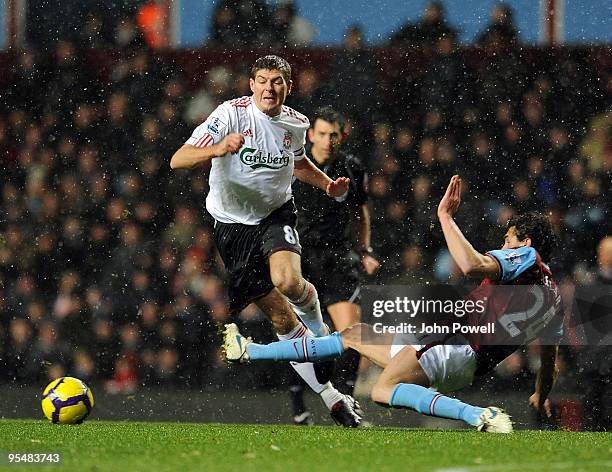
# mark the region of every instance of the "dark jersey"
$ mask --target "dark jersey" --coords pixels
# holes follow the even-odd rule
[[[476,375],[481,375],[491,370],[519,347],[526,345],[538,338],[548,343],[556,343],[563,334],[563,313],[560,296],[549,267],[541,261],[539,254],[532,247],[523,247],[515,249],[498,250],[487,253],[499,264],[501,276],[499,281],[484,280],[478,288],[471,293],[470,297],[474,300],[486,300],[485,310],[481,313],[474,312],[467,317],[470,326],[484,326],[488,323],[493,323],[495,328],[494,333],[469,335],[468,339],[476,352],[478,365]]]
[[[342,198],[331,198],[319,189],[295,179],[292,187],[295,203],[298,210],[298,231],[300,242],[305,249],[314,247],[327,250],[348,251],[352,246],[350,235],[350,223],[351,213],[367,202],[367,177],[365,169],[361,162],[354,156],[339,152],[338,157],[330,164],[320,167],[313,158],[313,163],[332,179],[340,177],[347,177],[351,180],[347,195]]]

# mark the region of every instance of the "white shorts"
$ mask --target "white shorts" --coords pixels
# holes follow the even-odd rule
[[[422,353],[418,361],[431,383],[431,386],[444,393],[459,390],[471,384],[473,380],[476,367],[476,354],[472,348],[461,336],[447,340],[445,344],[434,345]],[[424,345],[402,344],[402,334],[394,335],[390,351],[391,358],[397,355],[404,347],[411,346],[418,352]],[[454,340],[457,345],[452,345]]]

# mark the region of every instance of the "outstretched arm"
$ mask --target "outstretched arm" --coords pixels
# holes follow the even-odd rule
[[[452,177],[446,192],[439,205],[438,210],[438,216],[449,251],[453,259],[464,274],[470,277],[497,279],[500,277],[499,268],[497,262],[490,257],[476,251],[471,244],[465,237],[455,222],[453,218],[459,207],[461,200],[461,178],[457,175]]]
[[[340,177],[334,181],[312,163],[308,157],[304,156],[301,160],[295,161],[294,168],[294,174],[298,180],[318,188],[326,192],[329,197],[340,197],[347,192],[350,179],[344,177]]]
[[[535,393],[530,396],[529,401],[530,406],[537,410],[542,411],[549,417],[551,416],[551,404],[548,396],[554,384],[556,377],[556,369],[555,369],[558,352],[558,346],[544,345],[540,345],[540,358],[541,364],[536,378]]]

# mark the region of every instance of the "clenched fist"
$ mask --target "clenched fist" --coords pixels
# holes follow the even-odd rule
[[[245,141],[244,136],[238,133],[231,133],[226,136],[222,141],[217,144],[218,149],[217,156],[221,157],[228,153],[237,153],[240,148],[241,148]]]

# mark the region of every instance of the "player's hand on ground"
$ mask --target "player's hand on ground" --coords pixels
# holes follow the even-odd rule
[[[363,254],[361,258],[361,262],[363,267],[365,271],[368,275],[373,275],[377,273],[380,268],[380,262],[375,258],[369,254]]]
[[[223,156],[228,153],[237,153],[240,148],[241,148],[245,141],[244,136],[239,133],[231,133],[226,136],[218,145],[219,150],[218,155],[219,157]]]
[[[552,415],[552,405],[550,399],[547,398],[541,406],[540,403],[540,397],[538,393],[535,393],[530,396],[529,401],[530,406],[537,411],[543,412],[549,419]]]
[[[461,179],[458,175],[454,175],[451,179],[444,196],[440,202],[438,208],[438,217],[447,216],[453,216],[457,211],[461,202],[461,186],[462,182]]]
[[[327,195],[331,197],[341,197],[347,192],[349,187],[350,179],[346,177],[340,177],[335,180],[328,183],[326,190]]]

